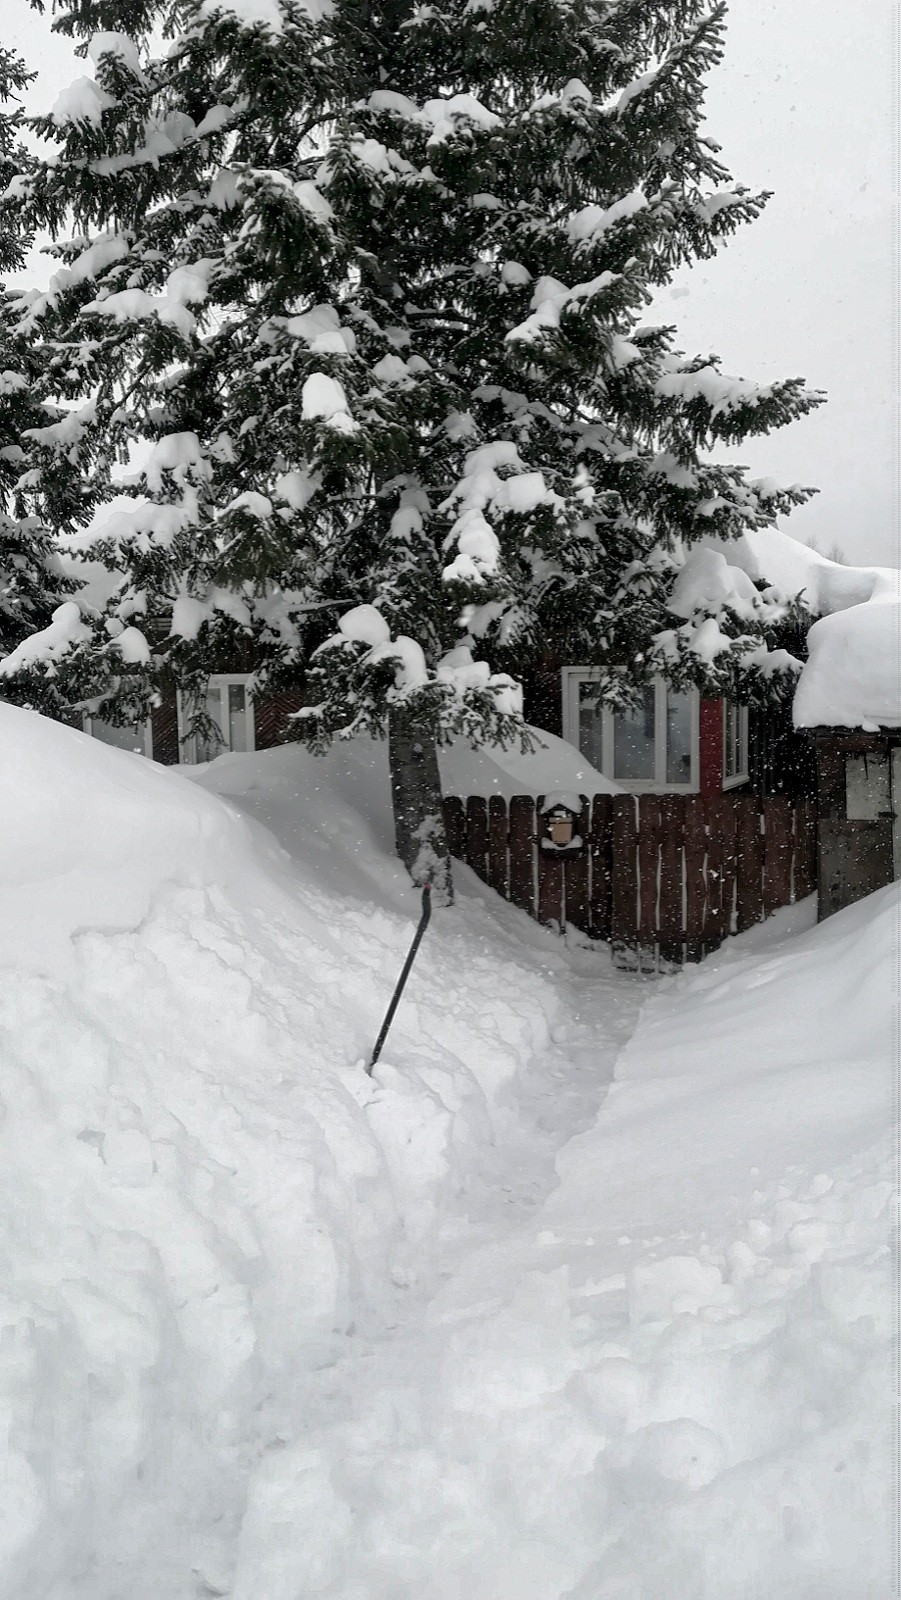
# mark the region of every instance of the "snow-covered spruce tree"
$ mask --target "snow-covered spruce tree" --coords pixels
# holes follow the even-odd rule
[[[52,473],[41,475],[40,494],[31,493],[28,472],[29,431],[46,427],[56,408],[42,404],[42,362],[37,348],[15,328],[18,317],[13,298],[0,283],[0,656],[6,658],[35,634],[52,626],[53,614],[73,586],[64,576],[50,528],[74,522],[81,511],[80,483],[68,474],[61,479]],[[23,118],[17,99],[30,80],[22,59],[0,46],[0,193],[28,160],[19,135]],[[55,676],[44,669],[36,673],[24,670],[0,683],[0,695],[54,716],[66,709]],[[20,228],[0,227],[0,278],[22,269],[29,238]]]
[[[775,682],[766,631],[786,610],[775,598],[693,592],[676,625],[667,601],[686,549],[704,535],[732,538],[806,498],[708,460],[710,447],[783,425],[818,402],[799,379],[761,385],[722,376],[716,357],[684,359],[669,327],[640,324],[654,290],[760,212],[766,198],[733,186],[714,143],[700,133],[704,79],[723,51],[724,6],[698,0],[455,0],[425,6],[395,0],[60,0],[57,26],[81,38],[93,67],[36,127],[59,148],[6,202],[55,235],[62,267],[49,291],[23,305],[22,326],[39,333],[81,414],[95,466],[144,446],[134,510],[108,524],[95,553],[122,570],[118,622],[145,610],[154,627],[154,663],[197,685],[239,638],[252,647],[260,684],[308,672],[311,702],[296,731],[315,746],[361,730],[389,731],[398,849],[417,880],[436,875],[450,893],[435,745],[456,732],[486,743],[516,737],[522,727],[518,677],[552,640],[572,660],[597,665],[605,697],[627,704],[656,671],[715,693]],[[147,43],[154,30],[170,42],[155,58]]]

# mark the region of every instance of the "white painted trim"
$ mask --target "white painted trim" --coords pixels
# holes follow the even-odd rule
[[[725,771],[727,713],[730,705],[735,704],[724,697],[723,704],[722,754],[722,768],[723,772],[722,787],[724,792],[747,783],[749,779],[749,715],[747,706],[739,703],[738,707],[740,719],[739,732],[739,772],[731,777],[727,777]]]
[[[153,754],[152,739],[152,725],[149,718],[142,724],[135,724],[136,727],[141,727],[143,732],[143,740],[144,748],[142,753],[146,758],[151,759]],[[92,723],[105,721],[100,717],[95,717],[85,713],[83,717],[83,730],[88,736],[95,737]],[[115,745],[111,748],[120,748]]]
[[[659,794],[669,793],[686,794],[699,792],[700,738],[700,696],[695,689],[690,690],[691,729],[691,775],[689,784],[675,784],[666,782],[666,682],[661,676],[654,679],[655,697],[655,778],[629,780],[614,777],[614,712],[602,709],[601,745],[602,749],[601,772],[625,792]],[[579,741],[580,684],[599,680],[600,675],[596,668],[564,667],[561,671],[563,737],[581,753]]]
[[[218,687],[220,691],[220,729],[224,739],[227,726],[227,707],[222,696],[229,685],[239,684],[245,687],[248,740],[248,752],[255,751],[255,719],[254,704],[249,688],[253,675],[249,673],[232,673],[228,674],[210,674],[207,680],[207,686]],[[196,741],[193,736],[187,736],[188,717],[180,688],[176,696],[179,764],[197,764]],[[228,744],[224,743],[221,754],[229,753]]]

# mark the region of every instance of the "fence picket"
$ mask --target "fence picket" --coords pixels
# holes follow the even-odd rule
[[[661,808],[659,798],[642,795],[638,803],[638,871],[639,879],[638,942],[643,951],[654,952],[657,942],[657,914]]]
[[[611,814],[611,797],[607,794],[600,794],[593,797],[590,839],[590,930],[594,937],[608,941],[611,936],[612,892]]]
[[[617,795],[612,798],[611,816],[612,893],[611,898],[611,941],[615,950],[631,950],[637,946],[637,830],[635,797],[628,795]]]
[[[683,825],[685,876],[685,959],[691,963],[702,960],[705,947],[704,929],[705,923],[706,884],[704,870],[707,843],[704,801],[698,796],[691,795],[685,798]]]
[[[659,911],[659,954],[664,962],[681,963],[683,954],[684,920],[683,897],[683,811],[682,796],[666,795],[660,799],[660,827],[661,833]]]
[[[518,795],[512,797],[509,804],[509,893],[511,902],[531,916],[535,916],[534,850],[535,818],[535,803],[532,795]]]
[[[588,842],[590,827],[590,809],[588,800],[581,796],[582,805],[577,830],[583,841],[583,847],[580,853],[566,861],[564,867],[564,912],[566,923],[583,932],[588,932],[590,927],[590,899]]]
[[[704,801],[704,816],[707,834],[704,923],[703,934],[705,950],[711,950],[717,947],[724,935],[724,890],[726,843],[724,829],[725,814],[727,809],[722,795],[716,795]]]
[[[491,795],[488,804],[488,883],[503,898],[508,898],[508,822],[506,801],[501,795]]]
[[[762,883],[763,843],[761,832],[761,814],[756,797],[742,795],[735,799],[736,931],[742,933],[763,919],[763,887]]]
[[[557,854],[538,845],[538,921],[547,926],[563,927],[563,863]]]
[[[735,914],[737,867],[736,842],[737,815],[733,804],[724,795],[721,816],[721,825],[723,850],[722,883],[722,916],[721,939],[732,934]]]
[[[465,858],[468,865],[486,882],[488,877],[488,812],[485,798],[478,796],[469,796],[466,802],[466,831]]]
[[[463,800],[455,796],[449,796],[444,798],[444,819],[449,852],[455,859],[462,859],[465,853],[466,826]]]

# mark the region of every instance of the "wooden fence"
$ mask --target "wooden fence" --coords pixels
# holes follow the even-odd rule
[[[577,831],[585,846],[566,860],[539,845],[540,813],[532,796],[446,798],[445,815],[451,854],[469,865],[493,889],[545,925],[562,929],[568,924],[590,936],[611,942],[620,964],[647,969],[701,959],[732,932],[743,932],[778,909],[813,892],[816,884],[816,815],[813,803],[726,794],[710,798],[674,795],[597,795],[590,801],[583,796]]]

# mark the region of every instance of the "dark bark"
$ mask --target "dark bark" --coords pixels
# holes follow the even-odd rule
[[[452,875],[444,821],[440,774],[434,730],[394,710],[389,717],[389,760],[397,853],[417,886],[431,883],[435,905],[446,906],[453,903]]]

